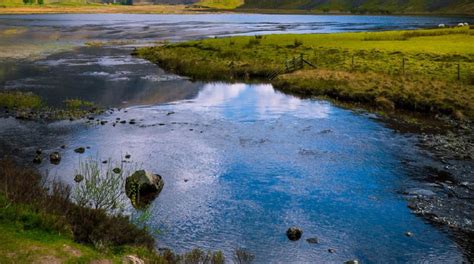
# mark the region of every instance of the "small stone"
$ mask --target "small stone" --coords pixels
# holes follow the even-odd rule
[[[184,179],[184,182],[188,182],[189,180],[188,179]]]
[[[131,155],[130,154],[126,154],[125,157],[126,159],[130,159],[131,157]]]
[[[334,253],[337,251],[335,249],[329,248],[328,251],[330,253]]]
[[[167,115],[168,116],[176,113],[172,111],[173,112],[168,112]]]
[[[121,173],[121,169],[119,168],[115,168],[114,167],[113,172],[117,174]]]
[[[59,164],[61,160],[61,156],[60,156],[59,152],[54,152],[50,154],[50,162],[55,165],[58,165]]]
[[[108,162],[109,161],[105,160],[101,162],[104,164],[107,164]]]
[[[85,152],[85,148],[84,147],[80,147],[78,148],[77,148],[73,151],[80,154],[83,154]]]
[[[33,163],[38,164],[40,164],[42,162],[42,158],[41,155],[38,154],[38,156],[37,154],[33,160]]]
[[[357,260],[351,260],[344,262],[344,264],[359,264],[359,261]]]
[[[36,152],[37,155],[41,155],[42,154],[42,150],[41,149],[37,149]]]
[[[136,121],[133,119],[131,119],[129,122],[129,124],[133,124],[131,125],[136,124]]]
[[[408,237],[412,237],[413,235],[413,233],[409,231],[405,232],[405,235]]]
[[[66,145],[62,145],[61,148],[61,149],[65,149],[66,147]]]
[[[123,120],[119,122],[122,124],[125,124],[126,122],[127,121]]]
[[[286,234],[289,240],[294,241],[296,241],[300,239],[302,235],[303,231],[299,228],[297,227],[291,227],[287,230]]]
[[[310,238],[306,239],[307,242],[311,244],[315,244],[319,243],[319,242],[318,238],[314,237],[315,238]]]
[[[84,178],[85,177],[79,174],[75,176],[74,179],[75,182],[80,183],[82,181],[83,181]]]
[[[108,122],[106,121],[101,121],[100,124],[102,125],[104,125]]]

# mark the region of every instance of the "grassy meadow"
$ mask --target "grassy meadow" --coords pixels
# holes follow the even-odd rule
[[[390,110],[398,109],[433,114],[444,113],[461,119],[474,117],[474,48],[474,29],[467,27],[456,28],[355,33],[246,36],[202,40],[161,46],[143,48],[136,51],[137,55],[156,63],[167,70],[201,80],[221,80],[225,81],[246,80],[269,81],[267,77],[275,73],[283,73],[271,82],[280,90],[306,96],[321,96],[346,101],[366,104]],[[297,72],[285,72],[286,65],[292,63],[292,58],[302,56],[317,68],[308,66]]]

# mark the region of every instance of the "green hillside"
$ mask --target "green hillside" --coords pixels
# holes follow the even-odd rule
[[[304,10],[326,12],[339,12],[366,13],[419,13],[423,12],[444,13],[461,13],[470,14],[474,13],[474,1],[470,0],[245,0],[245,4],[240,7],[244,9],[271,9]]]

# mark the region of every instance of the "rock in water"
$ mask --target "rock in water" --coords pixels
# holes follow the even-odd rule
[[[350,260],[343,263],[347,264],[359,264],[359,261],[357,260]]]
[[[74,179],[75,182],[79,183],[84,180],[84,176],[83,176],[79,174],[77,174]]]
[[[127,197],[129,197],[131,201],[133,206],[137,208],[142,208],[148,206],[150,202],[154,200],[160,193],[164,185],[164,182],[161,176],[159,175],[144,171],[145,170],[135,171],[131,176],[127,177],[125,187]]]
[[[306,239],[307,242],[311,244],[315,244],[319,243],[319,242],[318,238],[314,237],[315,238],[310,238]]]
[[[81,154],[85,152],[85,148],[83,147],[78,147],[80,148],[76,148],[74,151],[77,153]]]
[[[287,230],[286,234],[289,240],[294,241],[296,241],[300,239],[302,235],[303,231],[299,228],[297,227],[291,227]]]
[[[42,158],[41,154],[37,154],[33,160],[33,163],[38,164],[40,164],[42,162]]]
[[[55,165],[59,164],[61,160],[61,156],[60,156],[59,152],[54,152],[50,154],[50,162]]]

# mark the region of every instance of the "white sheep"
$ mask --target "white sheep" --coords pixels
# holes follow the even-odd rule
[[[447,26],[444,24],[439,24],[438,27],[441,28],[443,28]]]
[[[465,26],[464,23],[458,23],[458,27],[464,27]]]
[[[469,26],[469,23],[465,22],[464,25],[465,26]]]

